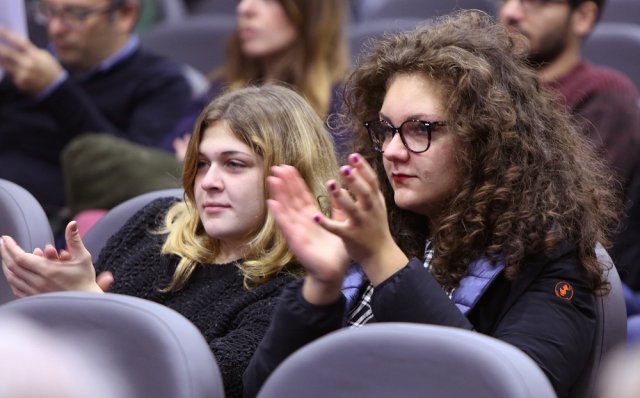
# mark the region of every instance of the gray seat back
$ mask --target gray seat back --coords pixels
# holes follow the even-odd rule
[[[172,197],[183,198],[183,189],[167,189],[157,191],[149,192],[130,199],[118,205],[110,210],[89,229],[83,238],[83,243],[92,256],[93,261],[96,261],[101,251],[110,237],[114,234],[140,209],[155,199],[165,197]]]
[[[596,248],[596,252],[599,262],[607,266],[606,278],[610,285],[610,291],[606,296],[597,296],[596,334],[587,366],[582,371],[569,396],[571,398],[591,398],[594,394],[594,385],[603,360],[610,351],[626,341],[627,333],[627,317],[622,284],[617,271],[608,253],[599,243]]]
[[[612,22],[623,22],[627,23],[640,24],[640,2],[637,0],[607,0],[605,5],[603,14],[601,17],[601,21]]]
[[[411,397],[535,398],[551,398],[557,396],[544,373],[530,357],[516,347],[486,335],[462,329],[434,325],[399,323],[379,323],[357,328],[343,329],[323,337],[305,346],[290,356],[274,371],[258,394],[258,398],[295,397],[318,398],[376,397],[380,398]]]
[[[583,57],[593,63],[608,66],[618,70],[627,75],[634,83],[640,89],[640,48],[640,12],[634,16],[638,19],[638,24],[610,22],[603,22],[599,23],[583,45],[582,53]],[[640,0],[637,3],[640,8]]]
[[[225,58],[226,44],[230,35],[234,32],[236,25],[236,17],[227,15],[205,14],[188,16],[178,21],[172,21],[162,22],[151,27],[140,35],[141,43],[144,48],[174,60],[180,63],[189,65],[206,75],[223,64]]]
[[[353,24],[349,28],[348,34],[350,51],[352,60],[356,61],[359,54],[374,41],[382,37],[386,34],[391,34],[402,31],[411,30],[424,23],[428,23],[427,19],[406,17],[407,18],[397,18],[379,19]]]
[[[0,235],[10,235],[26,251],[30,252],[37,247],[42,248],[47,244],[54,244],[54,239],[50,224],[44,211],[37,199],[22,187],[10,181],[0,179]],[[0,279],[0,304],[15,298],[3,275]]]
[[[357,19],[364,22],[376,19],[401,18],[421,18],[426,19],[450,13],[456,10],[465,9],[478,9],[493,15],[495,8],[495,4],[490,0],[394,0],[382,2],[379,7],[367,7],[365,6],[357,7]]]
[[[37,295],[15,300],[0,306],[0,319],[21,318],[34,322],[49,330],[77,341],[91,343],[102,350],[116,369],[120,369],[133,393],[132,397],[175,398],[223,398],[224,393],[221,375],[214,357],[204,337],[192,323],[176,311],[157,303],[130,296],[108,293],[103,294],[83,292],[57,292]]]

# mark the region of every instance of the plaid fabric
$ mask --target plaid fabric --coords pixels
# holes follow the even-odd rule
[[[375,322],[370,303],[374,288],[369,282],[364,289],[357,303],[348,315],[348,319],[347,323],[349,327],[358,327],[370,322]],[[433,257],[433,250],[432,243],[429,239],[425,245],[424,262],[425,268],[429,269],[431,261]]]

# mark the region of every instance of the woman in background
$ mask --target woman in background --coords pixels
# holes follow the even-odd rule
[[[338,111],[340,102],[338,92],[349,65],[348,45],[345,33],[347,5],[341,0],[240,0],[237,7],[238,28],[229,41],[224,65],[211,73],[211,84],[207,93],[193,102],[163,144],[164,149],[174,150],[179,159],[183,152],[195,119],[205,104],[213,97],[226,90],[232,90],[250,84],[261,84],[273,82],[284,82],[304,96],[323,119]],[[343,152],[340,147],[337,152]]]

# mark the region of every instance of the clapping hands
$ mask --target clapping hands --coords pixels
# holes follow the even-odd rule
[[[297,258],[306,268],[309,273],[303,291],[306,299],[317,304],[329,302],[336,299],[350,259],[360,264],[371,282],[375,285],[383,281],[406,265],[408,259],[393,240],[389,229],[385,202],[375,173],[369,164],[358,154],[352,154],[349,158],[349,164],[342,167],[340,171],[346,188],[342,187],[338,181],[333,180],[327,181],[327,188],[331,196],[332,216],[328,217],[322,214],[315,199],[296,170],[290,166],[275,166],[268,180],[270,195],[268,206]]]
[[[76,222],[72,221],[66,226],[65,235],[68,250],[57,251],[52,245],[48,245],[43,249],[37,248],[31,253],[25,252],[11,237],[3,236],[3,242],[0,248],[3,272],[12,289],[13,293],[18,297],[23,297],[41,293],[56,291],[89,291],[102,292],[108,290],[113,280],[111,273],[103,273],[97,279],[90,254],[84,246],[79,234]]]

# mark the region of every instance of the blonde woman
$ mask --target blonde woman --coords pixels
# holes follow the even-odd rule
[[[80,240],[76,223],[70,222],[66,230],[68,251],[58,252],[50,246],[33,254],[26,253],[7,236],[2,247],[3,270],[16,295],[20,297],[44,292],[61,290],[110,291],[145,298],[171,307],[190,319],[201,331],[208,341],[222,371],[227,397],[242,395],[241,376],[252,354],[267,328],[276,299],[283,287],[301,271],[266,206],[266,178],[272,165],[294,164],[316,197],[327,196],[323,181],[334,176],[338,163],[332,155],[332,142],[316,112],[296,93],[279,85],[239,89],[217,98],[204,109],[197,121],[186,155],[183,175],[184,201],[168,198],[154,201],[139,211],[110,239],[94,267],[90,255]]]
[[[240,0],[237,6],[237,29],[228,44],[225,65],[212,72],[209,90],[186,106],[182,116],[176,125],[168,125],[163,139],[159,140],[156,148],[148,148],[101,134],[88,134],[78,138],[66,147],[62,157],[65,171],[66,199],[70,212],[79,222],[82,233],[100,217],[108,209],[136,195],[153,190],[175,187],[177,171],[181,168],[190,135],[197,117],[210,100],[224,92],[247,86],[282,82],[289,85],[304,97],[323,120],[340,111],[340,92],[349,62],[345,25],[346,4],[339,0]],[[333,133],[334,151],[341,156],[349,152],[346,141],[349,133]]]

